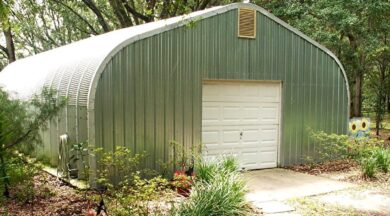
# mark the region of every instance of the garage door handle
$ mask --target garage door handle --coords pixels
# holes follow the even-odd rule
[[[240,132],[240,140],[242,138],[243,134],[243,132]]]

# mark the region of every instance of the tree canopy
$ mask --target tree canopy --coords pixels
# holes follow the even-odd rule
[[[389,64],[389,44],[390,24],[387,19],[390,12],[390,2],[385,0],[254,0],[252,2],[266,9],[333,51],[345,67],[349,81],[351,92],[351,116],[361,116],[363,111],[376,112],[380,110],[385,111],[386,102],[390,111]],[[66,0],[1,0],[0,5],[0,21],[2,33],[0,43],[0,66],[3,67],[19,58],[35,54],[85,38],[114,30],[183,14],[213,6],[237,2],[233,0],[180,0],[176,1],[158,0]],[[378,108],[374,106],[379,103]]]

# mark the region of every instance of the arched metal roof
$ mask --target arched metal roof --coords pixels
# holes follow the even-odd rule
[[[337,57],[330,51],[304,34],[273,15],[261,7],[252,4],[238,3],[228,5],[215,7],[201,11],[194,12],[187,15],[177,17],[118,30],[92,37],[61,47],[19,60],[7,66],[0,74],[0,86],[18,98],[24,99],[28,98],[39,91],[44,86],[48,86],[52,88],[57,89],[60,95],[68,97],[70,105],[88,106],[88,109],[93,109],[95,93],[99,77],[108,61],[122,48],[138,40],[184,25],[190,21],[209,17],[242,7],[252,8],[263,14],[301,37],[325,52],[335,60],[341,69],[346,84],[348,95],[348,103],[350,100],[348,82],[344,69]]]

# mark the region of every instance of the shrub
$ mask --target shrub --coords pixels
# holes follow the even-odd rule
[[[11,170],[7,168],[11,163],[14,156],[19,157],[19,155],[13,153],[17,151],[27,154],[33,154],[36,145],[41,143],[41,138],[40,133],[41,129],[45,129],[49,120],[56,116],[61,109],[66,105],[66,98],[58,98],[55,90],[44,88],[40,95],[35,95],[30,101],[24,101],[14,100],[5,92],[0,87],[0,185],[3,189],[3,196],[10,197],[10,187],[13,181],[12,174],[6,173]]]
[[[174,173],[173,182],[173,186],[175,186],[177,188],[190,189],[193,183],[193,178],[192,176],[188,176],[185,172],[181,171],[177,171]]]
[[[34,187],[34,182],[33,177],[38,173],[39,167],[29,164],[24,161],[18,156],[14,156],[8,159],[6,169],[8,170],[7,174],[7,178],[9,179],[12,197],[22,202],[27,202],[31,201],[34,197],[35,192]],[[4,187],[0,187],[0,192],[3,193]]]
[[[319,161],[326,161],[345,158],[348,157],[349,144],[349,140],[348,136],[344,135],[332,134],[328,134],[322,131],[315,132],[311,130],[309,130],[309,132],[310,136],[312,140],[316,145],[317,153],[316,159],[317,157]],[[307,158],[312,158],[309,156],[307,156]]]
[[[210,163],[202,162],[196,165],[196,180],[191,194],[189,198],[176,208],[173,208],[171,215],[196,216],[209,215],[211,216],[216,215],[220,216],[227,215],[249,215],[248,204],[245,199],[245,195],[246,191],[245,184],[240,174],[237,170],[237,164],[234,158],[227,157],[216,163]]]
[[[141,178],[140,173],[136,172],[133,177],[134,185],[130,186],[123,186],[120,190],[116,190],[112,197],[110,197],[109,201],[109,205],[112,206],[111,210],[113,215],[157,215],[162,213],[158,202],[153,203],[152,205],[151,201],[161,199],[164,190],[168,188],[168,181],[160,176],[149,179],[145,179]]]
[[[99,161],[98,183],[109,189],[116,189],[124,186],[128,186],[133,184],[134,176],[138,170],[140,171],[139,165],[141,160],[145,158],[144,154],[133,154],[130,149],[121,146],[117,146],[113,152],[104,152],[101,157]],[[98,153],[102,152],[102,149],[97,149],[96,152]]]
[[[150,170],[142,169],[139,166],[141,161],[145,158],[145,154],[133,154],[131,150],[125,147],[116,147],[114,152],[101,153],[101,158],[99,163],[100,169],[98,173],[98,183],[107,189],[105,192],[108,209],[112,215],[155,215],[160,213],[160,202],[153,202],[160,199],[161,199],[169,184],[167,180],[159,176],[148,179],[143,177],[156,174]],[[95,151],[99,154],[102,150],[102,148]]]
[[[364,176],[367,177],[371,178],[375,176],[377,169],[377,162],[376,158],[372,157],[367,157],[369,158],[362,158],[361,161],[361,168]]]
[[[389,171],[390,161],[390,150],[386,149],[376,149],[378,150],[374,151],[373,157],[376,159],[376,163],[378,168],[379,169],[385,173],[386,173]]]

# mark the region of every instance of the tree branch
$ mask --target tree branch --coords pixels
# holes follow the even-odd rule
[[[133,25],[133,24],[130,18],[126,12],[126,10],[124,7],[122,0],[109,0],[109,2],[115,15],[117,18],[122,28],[125,28]]]
[[[33,131],[33,129],[29,129],[29,130],[17,139],[10,143],[6,145],[5,145],[4,149],[8,149],[13,147],[20,143],[28,137]]]
[[[6,57],[7,55],[7,50],[4,46],[0,45],[0,50],[5,53]]]
[[[73,13],[74,14],[84,22],[96,36],[97,35],[99,34],[89,22],[83,17],[72,8],[60,0],[52,0],[56,3],[63,6]]]
[[[126,0],[122,0],[122,2],[127,12],[131,14],[135,17],[139,18],[146,22],[148,22],[152,21],[152,18],[148,16],[142,14],[138,12],[133,8],[130,6]]]
[[[87,7],[91,9],[91,10],[96,16],[98,20],[98,21],[102,27],[104,32],[109,32],[110,30],[108,25],[101,12],[97,7],[93,0],[82,0]]]

